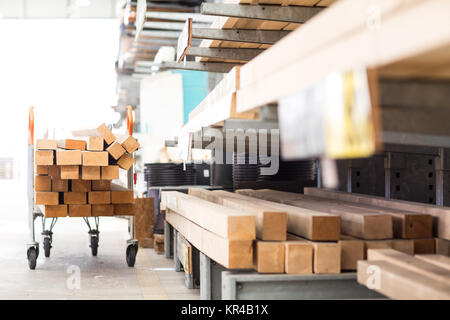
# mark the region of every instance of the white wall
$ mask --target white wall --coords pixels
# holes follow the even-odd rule
[[[178,136],[180,130],[183,124],[183,97],[182,74],[173,74],[169,71],[156,74],[157,75],[141,80],[140,97],[141,119],[141,124],[142,132],[148,133],[143,136],[145,147],[142,151],[142,158],[145,163],[160,161],[160,151],[164,146],[165,139],[173,139]]]
[[[55,131],[61,132],[94,123],[109,122],[109,118],[115,118],[115,114],[110,107],[118,101],[115,93],[116,77],[114,63],[116,58],[119,32],[119,23],[115,20],[14,20],[0,19],[0,138],[0,157],[14,157],[19,180],[14,181],[0,180],[0,215],[5,202],[25,204],[27,153],[28,107],[34,105],[36,122],[35,137],[42,137],[46,129],[50,128],[50,135]]]

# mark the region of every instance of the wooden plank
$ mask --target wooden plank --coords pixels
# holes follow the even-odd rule
[[[433,223],[435,231],[440,234],[445,235],[450,239],[450,208],[435,206],[400,200],[385,199],[381,197],[336,191],[313,188],[304,188],[305,194],[317,197],[337,200],[351,202],[371,207],[380,207],[403,211],[403,214],[395,212],[391,213],[394,219],[394,226],[402,226],[395,229],[400,230],[395,233],[400,235],[404,238],[427,238],[431,237],[431,223]],[[433,220],[429,215],[434,216]]]
[[[75,130],[72,131],[72,135],[75,137],[84,137],[95,136],[102,137],[108,145],[112,143],[116,140],[115,136],[107,126],[103,122],[99,127],[95,128],[89,128],[85,129]]]
[[[153,238],[154,213],[154,198],[135,198],[135,205],[136,211],[135,209],[134,227],[135,237],[140,243],[146,238]]]
[[[86,151],[82,151],[82,165],[85,166],[107,166],[108,164],[108,152],[100,152]]]
[[[391,249],[372,249],[368,251],[367,260],[372,261],[386,261],[401,267],[418,273],[425,277],[428,277],[447,284],[450,285],[450,271],[445,269],[416,258],[414,256],[408,255],[398,251]]]
[[[119,167],[125,170],[129,170],[133,165],[135,161],[133,157],[126,153],[122,155],[117,162],[117,165],[119,165]]]
[[[436,254],[447,256],[450,256],[450,241],[448,240],[437,238],[435,238],[435,242]]]
[[[91,215],[94,216],[113,216],[114,214],[114,206],[110,204],[93,204],[91,207]]]
[[[93,136],[89,137],[88,136],[87,146],[87,150],[90,151],[103,151],[104,149],[104,140],[102,137],[98,137]]]
[[[112,183],[111,184],[111,203],[116,204],[127,204],[134,203],[134,195],[133,191],[129,190],[126,188],[116,184]]]
[[[254,252],[254,266],[255,270],[260,273],[284,273],[285,267],[285,246],[283,242],[263,241],[255,241]]]
[[[59,165],[80,165],[82,164],[81,157],[81,151],[79,150],[57,150],[56,153],[56,164]]]
[[[180,215],[168,210],[166,213],[166,220],[192,244],[200,251],[216,262],[229,269],[253,269],[253,240],[232,240],[220,237],[220,236],[201,227]]]
[[[444,283],[425,277],[419,273],[406,269],[385,261],[366,261],[360,260],[358,263],[357,282],[364,286],[375,284],[374,290],[390,298],[395,299],[419,300],[450,299],[450,287]],[[374,268],[376,268],[379,281],[374,280]]]
[[[140,145],[136,139],[132,136],[127,134],[125,135],[119,135],[117,139],[117,142],[130,154],[131,154],[136,151],[139,147]]]
[[[306,197],[300,194],[264,189],[266,190],[239,190],[239,193],[245,193],[256,198],[283,203],[293,206],[306,209],[338,215],[340,216],[341,228],[342,233],[364,239],[383,239],[392,238],[392,218],[385,214],[381,214],[340,205],[339,203],[335,203],[323,201],[317,201],[311,198]]]
[[[114,165],[110,166],[107,166],[101,167],[101,179],[110,180],[119,179],[119,166],[115,166]]]
[[[35,191],[45,191],[49,192],[52,191],[52,180],[50,176],[35,176]]]
[[[39,208],[46,218],[53,218],[66,217],[68,213],[68,210],[67,205],[38,205]]]
[[[312,244],[306,241],[297,241],[293,240],[284,242],[285,248],[285,272],[288,274],[312,274],[313,270],[313,248]]]
[[[325,212],[316,211],[273,202],[259,199],[251,197],[247,197],[248,200],[260,204],[282,211],[287,213],[287,228],[288,232],[301,236],[310,240],[321,241],[335,241],[339,240],[341,235],[340,218],[338,215],[323,213]],[[236,193],[242,196],[246,194],[248,190],[236,190]],[[216,193],[220,191],[212,191]]]
[[[68,215],[71,217],[87,217],[91,216],[91,205],[89,204],[71,204],[73,205],[68,205]]]
[[[114,208],[114,215],[125,216],[134,216],[135,214],[135,205],[133,204],[113,204]]]
[[[86,150],[86,142],[85,140],[73,139],[65,139],[63,140],[58,140],[57,146],[60,148],[68,150]]]
[[[71,190],[69,191],[78,192],[87,192],[91,191],[91,182],[92,181],[88,180],[75,179],[71,181]]]
[[[49,171],[48,175],[54,178],[61,178],[60,173],[60,166],[54,165],[50,165],[52,166],[48,166],[49,170]]]
[[[84,180],[100,180],[101,177],[100,172],[100,167],[98,166],[82,166],[81,169],[81,179]]]
[[[79,179],[80,175],[80,169],[78,165],[62,165],[60,169],[60,175],[61,179],[66,179],[64,180],[71,179]]]
[[[38,205],[58,205],[59,203],[59,196],[58,192],[36,192],[35,195],[35,204]]]
[[[312,244],[313,250],[313,272],[317,274],[337,274],[341,272],[341,247],[340,243],[334,242],[319,242],[307,241]],[[288,240],[300,241],[304,239],[294,235],[288,233]]]
[[[434,255],[426,254],[424,255],[415,255],[416,258],[422,260],[440,267],[450,271],[450,258],[442,255]]]
[[[387,239],[393,237],[392,220],[391,215],[375,213],[368,210],[360,210],[345,206],[343,206],[336,202],[334,204],[317,201],[311,201],[306,199],[300,200],[286,201],[286,204],[318,211],[339,215],[341,219],[341,232],[344,234],[354,236],[363,239]]]
[[[64,204],[86,204],[87,202],[87,196],[86,192],[64,192]]]
[[[110,191],[111,189],[111,181],[109,180],[93,180],[92,183],[92,191]]]
[[[269,241],[269,240],[276,241],[286,240],[287,224],[287,217],[286,212],[278,211],[234,197],[232,193],[215,193],[211,191],[200,188],[189,188],[188,193],[199,198],[234,209],[242,211],[252,215],[255,217],[256,236],[259,239]]]
[[[413,239],[414,243],[414,254],[435,254],[435,239],[433,238],[426,238],[424,239]]]
[[[183,60],[185,56],[187,51],[191,45],[192,41],[192,18],[188,18],[185,23],[182,31],[178,39],[177,50],[177,62],[179,63]]]
[[[391,241],[390,239],[391,248],[398,251],[411,255],[415,254],[414,253],[414,249],[415,245],[414,244],[414,240],[408,239],[392,239]]]
[[[187,219],[212,232],[224,238],[236,240],[255,240],[255,217],[248,213],[229,208],[178,192],[172,191],[160,193],[167,208],[181,215]]]
[[[126,151],[118,141],[114,141],[106,150],[115,160],[118,160]]]
[[[35,153],[35,164],[38,165],[53,165],[54,163],[54,152],[51,150],[36,150]]]
[[[36,175],[48,175],[49,173],[49,166],[45,165],[36,165],[35,172]]]
[[[88,203],[91,204],[106,204],[115,203],[111,201],[112,195],[111,197],[111,192],[107,191],[92,191],[88,193]]]
[[[57,192],[68,192],[69,190],[69,185],[68,180],[63,180],[57,177],[53,177],[52,180],[52,191]]]
[[[357,260],[363,260],[365,255],[365,245],[363,240],[358,239],[342,235],[338,243],[340,243],[341,247],[341,270],[352,271],[357,269]]]
[[[57,140],[45,139],[37,139],[36,142],[36,150],[56,150],[57,148]]]
[[[227,207],[243,211],[254,215],[255,219],[256,235],[259,239],[264,240],[281,241],[286,240],[287,226],[287,216],[286,212],[274,210],[270,208],[262,208],[257,204],[253,204],[246,201],[237,199],[227,198],[223,200],[222,204]]]

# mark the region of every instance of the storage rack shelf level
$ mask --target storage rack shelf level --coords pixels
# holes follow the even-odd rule
[[[259,274],[253,271],[246,270],[240,271],[231,271],[211,259],[199,250],[199,257],[190,256],[193,263],[200,263],[199,273],[186,273],[186,284],[188,288],[194,288],[194,279],[200,281],[200,296],[202,300],[238,300],[259,299],[263,300],[278,299],[381,299],[385,297],[358,284],[356,280],[356,273],[345,273],[334,275],[298,275],[276,274]],[[176,239],[179,232],[166,220],[165,225],[165,241],[166,258],[174,258],[175,271],[181,271],[183,263],[176,252],[180,246]]]

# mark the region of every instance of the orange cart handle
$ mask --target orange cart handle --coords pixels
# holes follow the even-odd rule
[[[132,108],[129,104],[126,108],[127,110],[127,130],[129,135],[131,136],[133,132],[133,119]]]
[[[33,106],[29,108],[29,121],[28,130],[29,135],[28,144],[30,145],[34,145],[34,108]]]

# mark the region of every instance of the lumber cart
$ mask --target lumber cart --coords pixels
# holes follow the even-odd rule
[[[47,219],[37,205],[35,205],[35,195],[34,176],[35,172],[34,159],[34,107],[30,107],[29,112],[28,141],[28,165],[27,180],[28,220],[30,236],[27,246],[27,256],[29,268],[33,271],[36,267],[37,261],[39,254],[39,242],[36,241],[35,225],[35,221],[40,219],[42,224],[42,240],[45,257],[49,257],[52,246],[52,241],[53,229],[57,222],[58,218],[51,218],[51,222],[47,223]],[[128,229],[130,234],[130,238],[127,242],[126,257],[126,262],[129,267],[134,267],[136,257],[138,249],[138,241],[134,237],[134,217],[130,215]],[[91,251],[93,256],[97,256],[99,243],[99,217],[92,217],[93,221],[86,217],[83,218],[89,230],[88,232]],[[127,131],[132,136],[133,120],[131,106],[127,106]],[[132,166],[127,173],[127,185],[129,190],[133,190],[134,184],[134,171]]]

